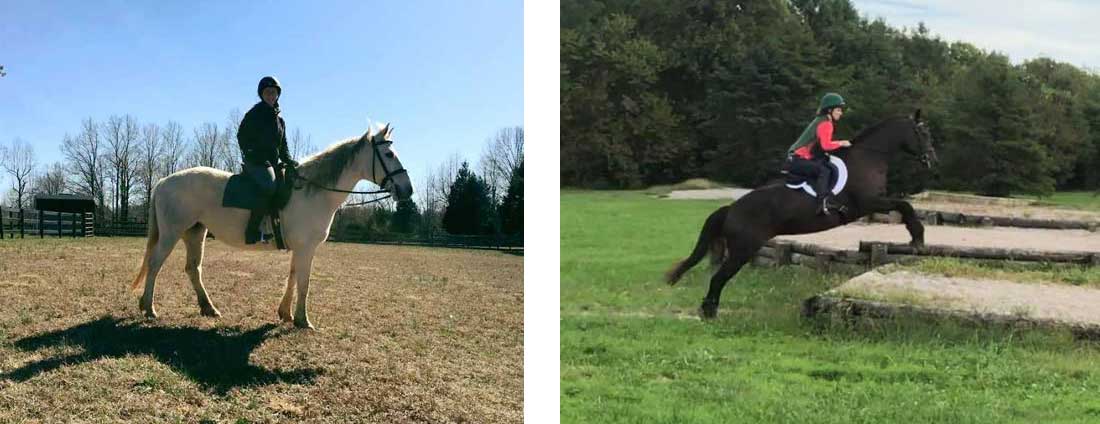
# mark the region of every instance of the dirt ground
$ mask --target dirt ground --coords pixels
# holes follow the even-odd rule
[[[1094,221],[1100,222],[1100,213],[1095,212],[1034,206],[1018,206],[984,205],[938,202],[913,201],[912,204],[914,208],[919,209],[946,212],[962,213],[970,215],[1039,219]]]
[[[917,199],[910,202],[917,209],[945,212],[962,213],[970,215],[1040,219],[1093,221],[1100,222],[1100,212],[1096,212],[1035,206],[1011,206],[992,204],[981,204],[939,201],[929,201]],[[718,188],[716,189],[688,190],[671,191],[667,196],[668,199],[702,199],[735,200],[752,190],[737,188]]]
[[[1063,284],[1035,283],[1022,283],[1000,280],[976,279],[921,274],[908,271],[895,271],[884,274],[877,271],[871,271],[850,280],[825,295],[844,296],[859,299],[908,304],[972,314],[987,314],[1036,320],[1051,320],[1063,323],[1100,325],[1100,308],[1095,307],[1100,301],[1100,290]]]
[[[184,272],[184,248],[178,245],[164,266],[156,288],[157,320],[145,320],[138,311],[138,294],[129,289],[141,261],[145,238],[0,240],[0,286],[6,301],[0,317],[0,422],[471,422],[504,423],[523,422],[523,257],[492,251],[337,243],[324,243],[314,259],[308,305],[311,320],[319,330],[300,330],[279,321],[276,311],[289,267],[289,253],[238,251],[216,241],[208,241],[202,271],[211,299],[223,316],[217,319],[200,316],[194,292]]]
[[[1061,230],[1031,229],[1004,227],[980,228],[925,225],[925,244],[973,247],[1019,248],[1047,251],[1100,251],[1100,233],[1095,233],[1084,230]],[[911,240],[908,232],[903,224],[866,224],[855,223],[818,233],[790,236],[782,236],[777,238],[847,250],[857,250],[861,241],[875,241],[907,243]]]

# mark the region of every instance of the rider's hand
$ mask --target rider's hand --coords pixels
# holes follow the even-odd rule
[[[851,142],[847,140],[841,140],[837,142],[840,143],[842,147],[851,147]]]

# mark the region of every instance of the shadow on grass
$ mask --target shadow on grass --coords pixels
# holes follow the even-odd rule
[[[149,355],[207,389],[223,395],[235,387],[266,385],[284,382],[308,385],[320,373],[320,369],[272,370],[254,365],[249,362],[250,353],[271,336],[276,324],[269,324],[247,331],[236,328],[215,328],[209,329],[148,327],[135,322],[124,323],[120,318],[104,317],[99,319],[64,329],[24,338],[14,342],[14,346],[23,351],[73,346],[83,348],[83,352],[65,356],[56,356],[37,361],[0,375],[0,378],[23,381],[64,366],[71,366],[106,358],[121,358],[131,355]]]

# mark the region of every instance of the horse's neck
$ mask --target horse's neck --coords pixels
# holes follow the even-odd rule
[[[901,138],[896,135],[900,132],[892,127],[903,124],[901,119],[884,125],[865,137],[861,137],[857,144],[854,144],[854,149],[866,150],[875,153],[888,157],[893,155],[899,149],[899,145]]]
[[[359,181],[363,179],[361,174],[350,167],[343,170],[334,187],[339,190],[352,191]],[[346,201],[350,194],[346,193],[325,190],[323,192],[326,200],[326,204],[335,210]]]

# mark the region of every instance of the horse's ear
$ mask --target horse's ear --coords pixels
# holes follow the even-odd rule
[[[385,137],[383,137],[387,140],[389,140],[394,128],[390,125],[392,124],[387,124],[385,131]]]
[[[913,116],[913,120],[918,123],[921,122],[921,110],[919,107],[915,112]]]

